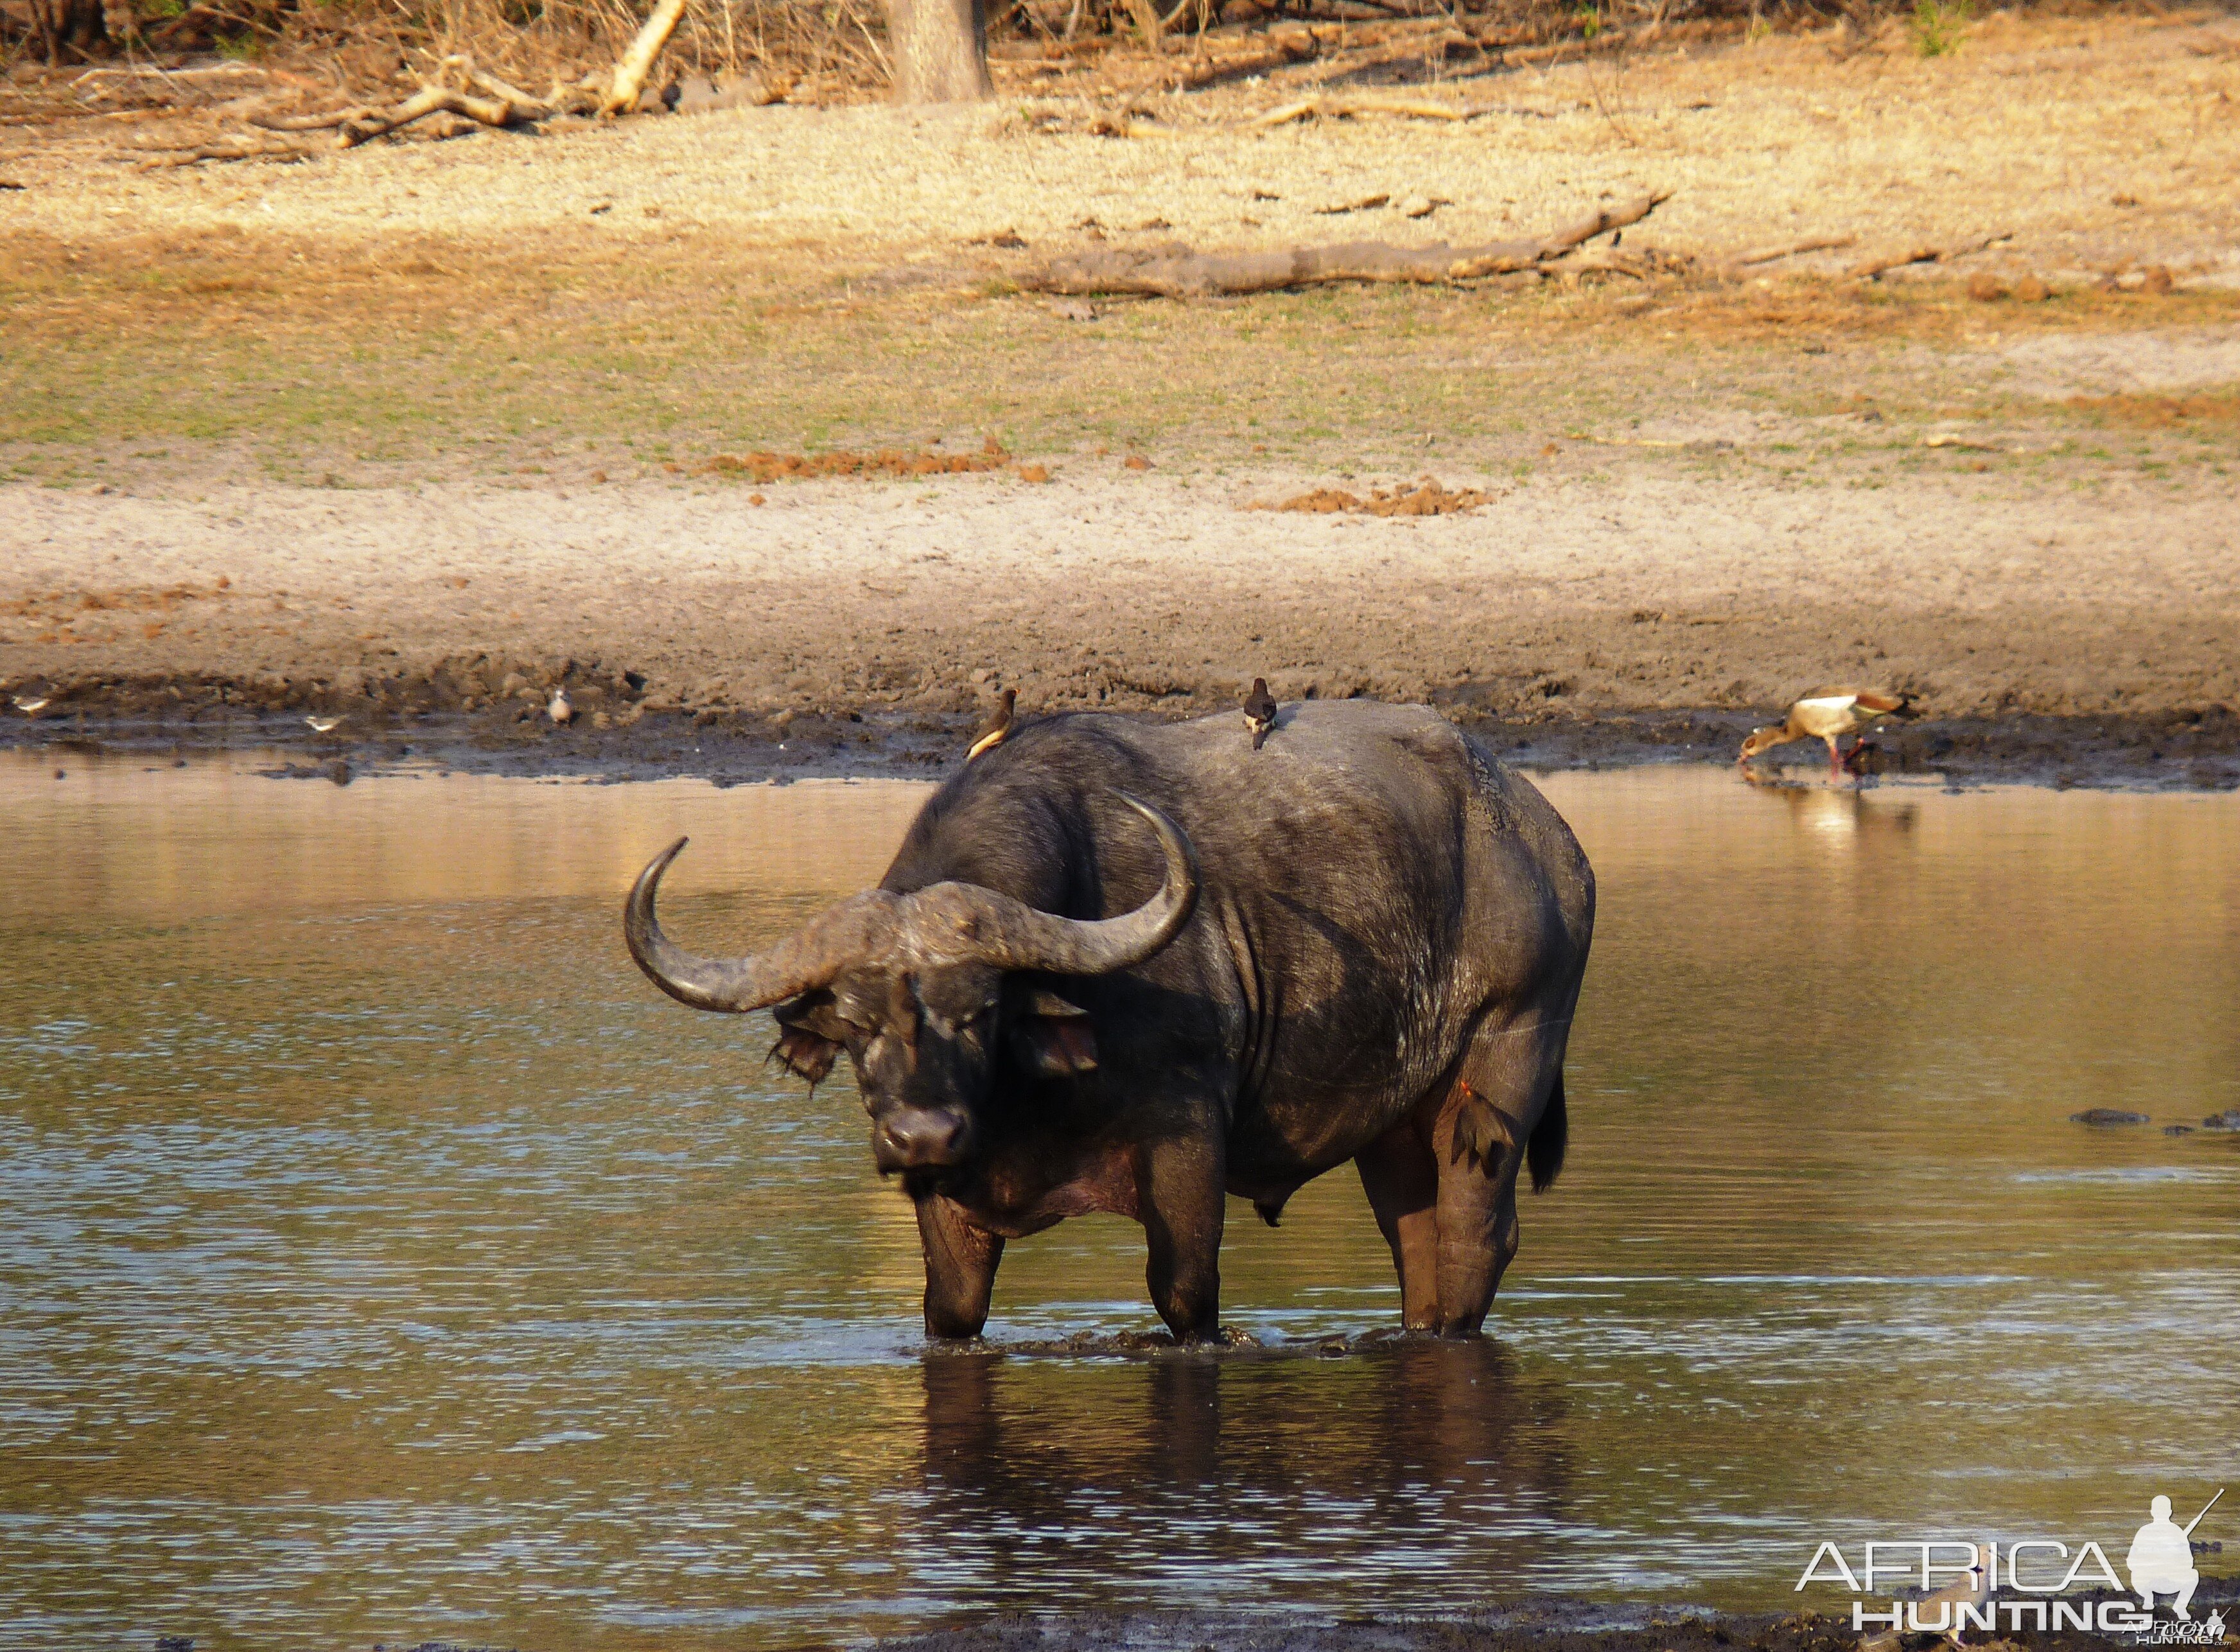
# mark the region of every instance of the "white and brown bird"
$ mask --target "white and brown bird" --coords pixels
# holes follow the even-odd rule
[[[1259,750],[1268,735],[1275,727],[1278,708],[1263,678],[1256,676],[1250,693],[1242,704],[1245,725],[1250,733],[1252,750]]]
[[[43,694],[31,695],[19,694],[12,696],[11,702],[16,709],[27,716],[34,716],[49,703],[49,696]]]
[[[1950,1583],[1907,1608],[1911,1622],[1920,1625],[1922,1633],[1935,1634],[1959,1652],[1963,1652],[1967,1643],[1962,1639],[1963,1622],[1959,1609],[1963,1606],[1978,1610],[1993,1596],[1990,1544],[1976,1542],[1969,1566]],[[1894,1630],[1859,1641],[1860,1652],[1897,1652],[1903,1642],[1901,1632]]]
[[[1859,731],[1883,716],[1911,715],[1911,697],[1872,689],[1845,685],[1816,688],[1790,705],[1784,723],[1756,729],[1743,741],[1737,761],[1743,763],[1778,744],[1810,737],[1821,738],[1829,748],[1831,779],[1840,779],[1843,774],[1842,736]]]
[[[575,711],[563,686],[556,688],[546,708],[548,716],[555,724],[565,726],[574,718]]]
[[[1002,693],[1000,705],[977,732],[966,754],[968,763],[1003,743],[1011,733],[1015,725],[1014,711],[1017,695],[1016,688],[1006,688]]]
[[[304,722],[317,734],[323,736],[331,733],[343,723],[344,717],[339,715],[325,715],[313,714],[305,716]]]

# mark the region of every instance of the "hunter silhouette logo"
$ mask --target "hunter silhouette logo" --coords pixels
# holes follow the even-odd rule
[[[2199,1570],[2192,1564],[2190,1535],[2223,1494],[2222,1488],[2190,1523],[2181,1529],[2170,1521],[2170,1498],[2158,1495],[2150,1501],[2150,1521],[2137,1530],[2125,1560],[2133,1589],[2145,1610],[2153,1612],[2157,1594],[2174,1594],[2172,1608],[2177,1619],[2190,1619],[2188,1607],[2199,1582]]]
[[[2172,1522],[2170,1498],[2156,1495],[2125,1555],[2128,1590],[2099,1542],[2070,1543],[2043,1537],[1981,1542],[1936,1539],[1866,1542],[1857,1570],[1837,1542],[1822,1541],[1795,1587],[1799,1593],[1813,1583],[1837,1583],[1859,1598],[1897,1585],[1917,1597],[1889,1599],[1889,1610],[1871,1610],[1864,1597],[1852,1600],[1853,1630],[1882,1629],[1877,1642],[1917,1632],[1943,1635],[1956,1642],[1963,1630],[2128,1633],[2142,1644],[2220,1644],[2226,1630],[2221,1613],[2196,1622],[2188,1609],[2200,1581],[2191,1535],[2224,1494],[2220,1488],[2184,1527]],[[2079,1587],[2100,1586],[2117,1597],[2096,1601],[2057,1598]],[[2173,1618],[2157,1619],[2157,1597],[2167,1597]]]

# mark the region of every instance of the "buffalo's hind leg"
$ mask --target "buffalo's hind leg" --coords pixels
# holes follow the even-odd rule
[[[1403,1120],[1356,1156],[1356,1166],[1379,1228],[1391,1250],[1402,1291],[1403,1325],[1410,1330],[1436,1330],[1439,1324],[1437,1205],[1439,1189],[1438,1166],[1427,1136],[1415,1116]]]
[[[926,1335],[934,1339],[970,1339],[980,1335],[988,1315],[994,1281],[1003,1248],[1003,1237],[971,1225],[957,1203],[938,1194],[928,1193],[916,1197],[915,1207],[925,1264],[927,1282],[923,1306]]]

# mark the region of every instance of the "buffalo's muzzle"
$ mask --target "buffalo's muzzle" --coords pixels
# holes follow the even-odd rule
[[[944,1109],[912,1108],[899,1109],[877,1120],[873,1131],[874,1162],[882,1172],[948,1168],[961,1162],[967,1141],[967,1120],[960,1114]]]

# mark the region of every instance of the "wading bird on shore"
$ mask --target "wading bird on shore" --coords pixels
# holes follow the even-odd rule
[[[17,695],[12,696],[12,703],[17,709],[27,716],[35,715],[48,704],[50,696],[43,695],[34,696]]]
[[[1962,1649],[1960,1607],[1980,1609],[1992,1595],[1990,1545],[1977,1542],[1969,1567],[1956,1582],[1931,1594],[1909,1609],[1912,1620],[1923,1632],[1936,1635],[1955,1649]],[[1861,1652],[1896,1652],[1902,1644],[1901,1635],[1894,1631],[1860,1641]]]
[[[556,724],[564,726],[573,719],[575,712],[563,687],[557,687],[546,709],[550,720]]]
[[[1243,703],[1244,723],[1251,736],[1252,749],[1257,751],[1260,749],[1269,732],[1274,728],[1278,709],[1263,678],[1256,676],[1250,693]]]
[[[1007,688],[1003,690],[1000,705],[978,731],[966,755],[967,763],[1003,742],[1013,730],[1017,689]]]
[[[326,716],[314,714],[307,716],[303,721],[317,733],[323,736],[331,733],[343,723],[344,718],[340,715]]]
[[[1763,726],[1752,731],[1743,742],[1737,761],[1745,763],[1773,746],[1810,737],[1820,738],[1828,745],[1831,779],[1841,779],[1843,770],[1841,737],[1863,729],[1883,716],[1906,716],[1911,713],[1911,696],[1853,686],[1829,686],[1813,689],[1790,705],[1784,723]]]

